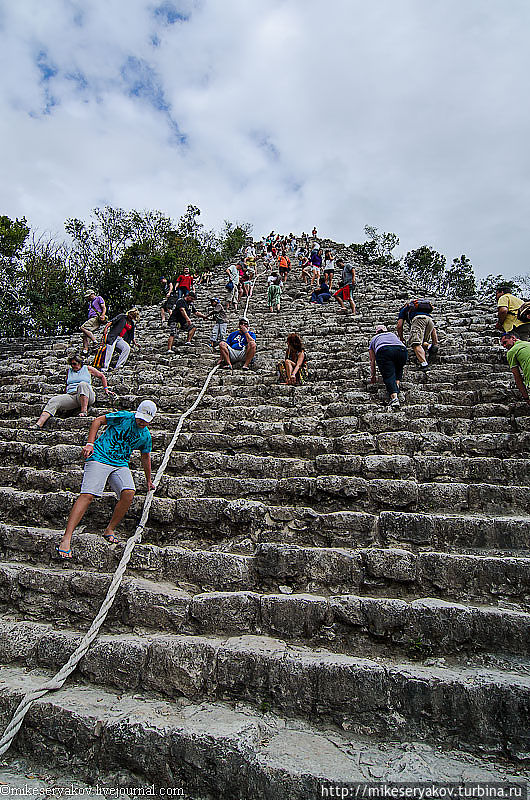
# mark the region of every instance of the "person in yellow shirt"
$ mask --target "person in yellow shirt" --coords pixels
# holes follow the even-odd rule
[[[498,320],[496,326],[498,330],[508,332],[514,329],[519,339],[527,342],[530,338],[530,323],[526,323],[519,320],[517,316],[518,309],[522,306],[524,301],[511,294],[510,287],[501,284],[496,291]]]

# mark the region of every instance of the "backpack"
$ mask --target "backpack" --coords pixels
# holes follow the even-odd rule
[[[100,344],[95,354],[92,366],[96,369],[101,369],[104,365],[106,353],[106,341],[107,337],[105,333],[105,335],[102,344]]]
[[[517,309],[517,318],[520,322],[525,323],[530,323],[530,301],[526,301]]]
[[[433,310],[433,306],[431,302],[422,298],[421,300],[414,300],[409,302],[406,307],[407,309],[407,318],[410,318],[410,315],[413,311],[417,314],[431,314]]]

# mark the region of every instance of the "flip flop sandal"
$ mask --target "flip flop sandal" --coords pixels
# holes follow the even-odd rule
[[[111,544],[116,544],[120,543],[120,539],[113,534],[102,535],[104,539]]]
[[[62,559],[71,559],[72,557],[72,553],[71,549],[65,550],[60,549],[59,545],[55,546],[56,551]]]

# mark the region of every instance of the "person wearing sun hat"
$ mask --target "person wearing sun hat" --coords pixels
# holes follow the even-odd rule
[[[152,438],[147,426],[153,419],[157,411],[155,403],[150,400],[143,400],[135,412],[119,411],[96,417],[91,424],[86,444],[82,452],[86,461],[80,493],[70,512],[66,528],[60,543],[56,548],[60,557],[67,559],[72,557],[70,544],[73,532],[84,516],[89,506],[95,497],[101,497],[107,482],[118,498],[110,521],[102,535],[111,545],[120,542],[115,535],[115,529],[127,512],[132,502],[136,489],[133,477],[129,467],[129,461],[132,451],[138,449],[141,454],[141,462],[144,472],[148,491],[154,489],[151,479],[151,462]],[[103,434],[96,439],[99,428],[104,425],[108,426]]]
[[[93,344],[96,340],[94,335],[98,330],[99,327],[107,321],[105,300],[92,289],[88,289],[84,294],[84,299],[89,301],[88,310],[88,319],[79,327],[82,333],[83,343],[83,348],[82,355],[87,357],[91,341]]]
[[[389,332],[384,324],[377,324],[375,334],[369,344],[369,352],[371,371],[371,384],[376,383],[376,363],[379,368],[390,399],[389,406],[394,411],[399,410],[400,406],[398,395],[404,368],[408,358],[408,352],[406,347],[396,334]]]

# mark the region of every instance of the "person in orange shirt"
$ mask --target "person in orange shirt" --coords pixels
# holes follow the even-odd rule
[[[278,270],[281,278],[285,285],[287,278],[288,273],[291,267],[291,263],[290,259],[286,256],[285,251],[283,251],[278,260]]]

